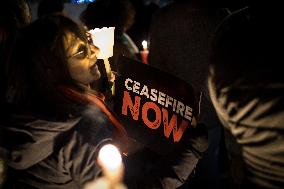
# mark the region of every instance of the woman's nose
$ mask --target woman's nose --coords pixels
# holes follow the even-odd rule
[[[97,57],[100,50],[99,49],[99,48],[94,45],[90,45],[91,54],[91,58]]]

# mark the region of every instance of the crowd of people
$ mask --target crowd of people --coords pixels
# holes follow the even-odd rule
[[[284,187],[283,106],[283,77],[280,63],[282,59],[279,47],[283,41],[282,29],[278,27],[282,20],[278,12],[270,9],[263,12],[261,8],[249,3],[239,4],[238,8],[211,8],[209,1],[185,0],[177,0],[162,8],[157,8],[151,18],[147,34],[150,44],[148,61],[150,65],[184,80],[192,85],[200,98],[200,114],[194,127],[186,131],[179,145],[167,155],[161,155],[142,145],[138,149],[134,139],[129,137],[127,131],[113,111],[113,94],[111,90],[113,82],[106,74],[104,63],[97,59],[99,48],[94,45],[88,33],[90,29],[105,27],[115,27],[114,56],[109,60],[114,71],[121,55],[139,61],[138,49],[128,32],[135,22],[135,7],[130,0],[98,0],[88,4],[80,16],[81,23],[77,23],[64,14],[63,1],[42,0],[38,10],[38,18],[32,22],[31,10],[27,0],[6,0],[1,4],[0,13],[1,108],[0,131],[0,188],[20,188],[24,189],[39,188],[62,188],[79,189],[103,177],[102,169],[97,159],[99,151],[104,144],[113,144],[119,148],[125,167],[125,173],[122,181],[128,189],[218,188],[263,188],[280,189]],[[114,14],[104,14],[110,11]]]

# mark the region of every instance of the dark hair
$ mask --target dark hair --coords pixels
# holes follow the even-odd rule
[[[135,10],[133,6],[129,0],[98,0],[88,4],[88,5],[85,11],[83,11],[80,18],[81,20],[89,29],[105,27],[113,27],[117,28],[114,30],[118,33],[121,33],[130,28],[130,27],[133,23],[135,14]]]
[[[68,31],[77,37],[87,42],[87,37],[84,29],[80,27],[72,20],[62,15],[51,15],[38,20],[27,27],[23,32],[17,41],[13,55],[13,60],[9,70],[10,74],[9,90],[8,97],[12,103],[48,114],[61,114],[66,110],[66,115],[71,108],[66,100],[58,90],[58,86],[64,85],[78,89],[81,89],[71,77],[68,68],[66,51],[64,45],[64,40]]]
[[[214,68],[214,78],[216,81],[218,86],[222,87],[233,84],[251,86],[255,87],[260,86],[260,87],[270,83],[283,82],[283,76],[280,62],[283,62],[283,57],[279,47],[283,41],[283,37],[282,30],[277,27],[281,21],[276,10],[263,10],[253,7],[247,7],[233,13],[233,14],[227,17],[218,28],[216,34],[215,32],[211,57],[211,68]]]

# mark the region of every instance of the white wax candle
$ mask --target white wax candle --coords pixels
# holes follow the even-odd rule
[[[114,37],[114,33],[115,27],[105,27],[101,28],[96,28],[92,30],[89,31],[92,37],[92,40],[95,46],[97,46],[100,50],[97,56],[98,59],[106,59],[113,56]]]

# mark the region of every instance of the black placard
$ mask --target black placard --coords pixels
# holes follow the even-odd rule
[[[153,67],[134,60],[123,57],[120,57],[118,63],[118,75],[115,82],[115,111],[126,129],[129,136],[158,152],[164,154],[172,150],[172,148],[180,142],[185,130],[193,124],[193,119],[197,118],[198,108],[195,93],[191,85],[182,80],[181,80],[174,76],[159,70]]]

